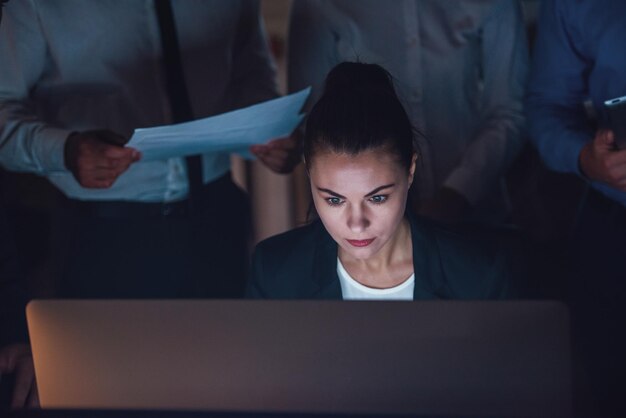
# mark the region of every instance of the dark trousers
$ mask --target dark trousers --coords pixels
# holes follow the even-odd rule
[[[2,202],[0,202],[0,349],[7,344],[27,341],[26,323],[24,314],[27,298],[26,285],[20,267],[15,243],[14,230],[8,220]],[[0,412],[4,405],[0,404]],[[2,377],[0,372],[0,381]]]
[[[572,322],[574,349],[580,361],[582,385],[591,398],[591,411],[580,416],[592,414],[596,416],[626,416],[626,212],[626,208],[594,191],[590,191],[584,203],[573,241],[574,268],[571,275],[570,302]]]
[[[233,183],[228,174],[204,186],[202,192],[193,198],[193,207],[186,201],[168,205],[121,202],[85,202],[68,200],[63,210],[61,225],[66,237],[66,249],[58,285],[58,296],[72,298],[234,298],[242,296],[247,274],[248,256],[248,245],[250,234],[250,209],[248,197]]]

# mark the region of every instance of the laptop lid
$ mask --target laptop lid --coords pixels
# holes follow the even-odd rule
[[[169,409],[239,411],[432,414],[447,415],[565,416],[571,414],[571,381],[567,308],[555,302],[369,302],[315,301],[175,300],[156,301],[42,300],[29,303],[27,313],[40,400],[43,408]]]

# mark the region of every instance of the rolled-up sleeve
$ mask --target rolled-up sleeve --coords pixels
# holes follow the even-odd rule
[[[514,1],[500,2],[486,21],[482,29],[482,78],[483,86],[480,127],[465,152],[459,164],[449,175],[443,184],[462,194],[471,204],[475,204],[490,191],[505,172],[523,147],[524,141],[524,119],[523,103],[528,73],[528,47],[519,3]]]
[[[530,84],[526,101],[529,122],[530,138],[548,167],[556,171],[581,174],[578,163],[580,153],[585,143],[593,138],[593,130],[586,116],[584,102],[588,94],[585,75],[589,72],[592,63],[585,59],[576,46],[582,44],[576,39],[578,35],[567,23],[568,19],[560,1],[545,0],[543,5],[533,59],[533,64]]]
[[[30,0],[23,0],[8,3],[4,9],[5,14],[0,31],[0,165],[10,170],[34,172],[41,175],[65,170],[63,153],[65,141],[70,132],[50,125],[37,118],[32,103],[29,98],[37,82],[49,64],[49,54],[39,21],[35,4]]]

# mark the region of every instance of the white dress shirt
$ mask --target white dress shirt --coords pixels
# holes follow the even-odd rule
[[[182,158],[133,164],[109,189],[88,189],[81,187],[64,165],[63,151],[66,138],[71,132],[94,129],[109,129],[127,137],[137,128],[170,124],[172,120],[165,79],[159,26],[153,0],[114,1],[96,0],[20,0],[7,3],[0,33],[0,165],[10,170],[33,172],[47,177],[69,197],[88,200],[124,200],[154,202],[180,200],[188,194],[185,162]],[[172,4],[187,87],[194,117],[201,118],[271,98],[276,96],[275,69],[269,54],[257,0],[174,0]],[[225,154],[203,155],[203,179],[206,183],[229,170],[229,156]]]
[[[310,104],[320,95],[324,78],[332,67],[342,61],[357,61],[380,64],[394,76],[397,91],[415,127],[426,136],[417,138],[421,153],[416,175],[417,189],[421,199],[431,198],[442,185],[461,193],[472,205],[484,205],[486,200],[496,201],[495,206],[505,206],[500,189],[501,177],[523,145],[522,129],[524,122],[522,102],[527,75],[528,55],[520,4],[513,0],[474,1],[468,0],[399,0],[391,1],[369,0],[295,0],[292,7],[289,42],[289,89],[294,91],[312,83],[314,89]]]

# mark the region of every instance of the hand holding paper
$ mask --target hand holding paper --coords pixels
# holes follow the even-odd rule
[[[269,168],[275,172],[283,174],[290,173],[301,160],[300,145],[300,139],[297,130],[288,137],[275,139],[263,145],[254,145],[250,147],[250,152]]]
[[[127,139],[109,130],[91,130],[71,134],[66,141],[64,149],[64,159],[66,167],[70,170],[80,185],[86,188],[110,188],[120,175],[127,170],[129,166],[140,159],[139,152],[130,147],[122,147]]]
[[[141,152],[143,161],[147,161],[214,152],[233,152],[245,154],[252,145],[264,144],[273,139],[283,138],[263,149],[269,151],[274,147],[289,149],[288,142],[282,140],[289,136],[302,120],[304,115],[299,113],[310,91],[310,87],[297,93],[219,115],[189,122],[161,127],[136,129],[127,145]],[[273,169],[272,160],[263,161]],[[264,159],[261,153],[258,158]]]

